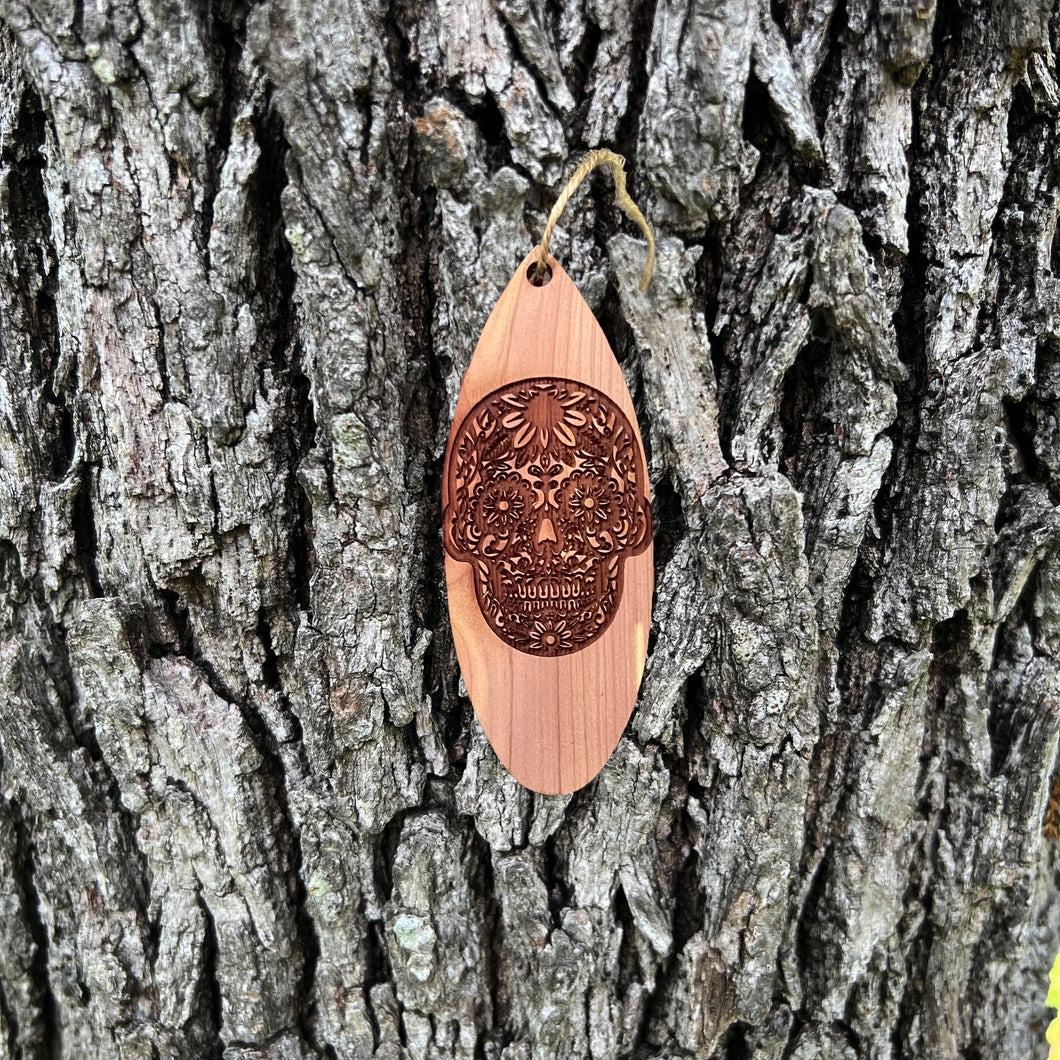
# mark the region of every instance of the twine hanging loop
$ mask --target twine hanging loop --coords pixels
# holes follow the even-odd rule
[[[589,152],[578,167],[559,196],[550,214],[541,244],[541,251],[535,275],[538,282],[542,281],[548,269],[548,247],[553,230],[570,198],[589,172],[599,165],[606,164],[611,168],[614,180],[616,203],[626,214],[640,226],[648,241],[648,255],[639,290],[645,291],[651,279],[655,255],[655,242],[653,234],[643,214],[628,194],[626,187],[625,161],[623,157],[607,149],[598,149]]]

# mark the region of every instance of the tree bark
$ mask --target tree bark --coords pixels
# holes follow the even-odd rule
[[[240,1058],[925,1060],[1043,1055],[1045,976],[1060,937],[1051,785],[1060,726],[1060,144],[1057,131],[1060,19],[1051,0],[586,0],[357,0],[353,3],[1,0],[0,68],[0,1058]],[[608,333],[634,397],[652,471],[657,584],[649,662],[636,713],[597,781],[570,797],[531,796],[498,766],[461,687],[445,606],[439,505],[441,456],[460,381],[490,307],[536,238],[575,154],[604,144],[628,156],[632,190],[659,236],[659,265],[647,293],[636,290],[644,252],[600,177],[569,206],[552,244]]]

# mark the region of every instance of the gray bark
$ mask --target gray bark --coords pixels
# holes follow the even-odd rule
[[[110,1057],[812,1060],[1021,1057],[1043,1053],[1045,975],[1060,938],[1056,845],[1041,836],[1060,727],[1060,147],[1057,134],[1060,20],[1050,0],[790,0],[556,0],[356,0],[352,3],[2,0],[0,10],[0,1053],[5,1058]],[[459,383],[490,307],[538,235],[573,154],[601,144],[628,155],[633,189],[660,237],[654,283],[637,292],[643,249],[596,178],[567,211],[553,244],[609,334],[634,396],[650,461],[657,533],[654,623],[645,683],[628,730],[600,778],[573,797],[534,797],[508,778],[485,741],[461,686],[444,602],[438,472]]]

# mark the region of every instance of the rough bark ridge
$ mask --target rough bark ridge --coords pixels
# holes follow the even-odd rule
[[[711,0],[396,0],[352,3],[1,0],[0,160],[0,1057],[461,1058],[473,1060],[1021,1057],[1041,1047],[1045,972],[1060,935],[1055,849],[1041,834],[1060,725],[1059,15],[1036,0]],[[539,232],[571,155],[600,144],[627,154],[633,190],[659,234],[659,268],[647,294],[635,290],[644,249],[614,214],[606,179],[570,207],[554,244],[611,337],[642,418],[658,527],[655,626],[640,706],[599,781],[570,798],[531,798],[498,767],[461,692],[442,591],[438,471],[458,384],[490,306]]]

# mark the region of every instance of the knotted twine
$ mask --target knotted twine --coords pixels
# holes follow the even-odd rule
[[[605,164],[611,167],[615,188],[616,204],[633,220],[640,226],[648,241],[648,255],[639,290],[645,291],[650,281],[653,269],[655,253],[655,242],[653,234],[643,214],[628,194],[626,187],[625,161],[623,157],[607,149],[596,149],[587,154],[570,179],[554,205],[550,214],[541,244],[541,251],[535,274],[535,281],[540,285],[548,271],[548,248],[553,230],[570,198],[589,172],[599,165]]]

